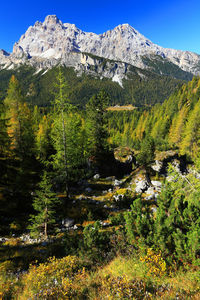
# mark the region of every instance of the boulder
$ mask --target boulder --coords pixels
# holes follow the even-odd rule
[[[155,171],[160,172],[163,166],[163,163],[160,161],[156,160],[154,165],[151,165],[151,168]]]
[[[154,195],[155,193],[155,188],[153,187],[149,187],[146,191],[145,193],[148,195]]]
[[[152,185],[156,188],[161,188],[162,187],[162,183],[159,181],[151,181]]]
[[[116,202],[122,201],[124,197],[124,194],[116,194],[118,195],[114,195],[113,198],[114,198]]]
[[[67,219],[63,219],[62,222],[62,226],[66,227],[67,228],[72,227],[74,224],[74,219],[66,218]]]
[[[114,186],[120,186],[122,183],[122,181],[115,179],[114,184]]]
[[[135,192],[137,193],[141,193],[147,190],[149,186],[148,182],[145,180],[141,180],[139,181],[134,182],[136,183],[136,185]]]
[[[106,176],[105,181],[111,181],[115,180],[115,176],[109,176],[111,177],[107,177]]]

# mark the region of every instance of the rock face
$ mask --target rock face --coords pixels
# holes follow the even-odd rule
[[[160,56],[166,61],[171,62],[183,70],[192,73],[196,75],[200,75],[200,55],[190,52],[163,48],[153,43],[128,24],[120,25],[113,29],[99,35],[89,32],[85,32],[77,28],[74,24],[64,23],[54,15],[48,15],[43,23],[37,21],[34,25],[29,27],[25,34],[23,34],[18,42],[14,45],[12,54],[9,54],[2,50],[0,52],[0,68],[12,68],[25,62],[37,67],[38,69],[45,68],[50,68],[59,63],[69,66],[73,66],[78,72],[89,71],[96,68],[98,72],[102,73],[102,76],[113,78],[114,81],[120,82],[127,72],[128,65],[132,65],[144,69],[148,69],[149,67],[144,58],[152,59],[156,56]],[[115,63],[110,62],[110,66],[109,71],[104,69],[101,58],[94,58],[91,54],[115,61]]]
[[[148,182],[145,180],[137,180],[137,178],[135,182],[136,184],[135,192],[137,193],[141,193],[147,190],[149,186]]]

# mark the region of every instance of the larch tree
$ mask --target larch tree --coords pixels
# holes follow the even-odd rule
[[[34,185],[37,180],[36,175],[38,165],[36,161],[35,154],[35,141],[32,123],[32,113],[24,99],[20,84],[13,74],[10,80],[7,95],[4,101],[5,109],[5,113],[7,120],[7,132],[10,139],[10,151],[12,155],[12,171],[9,179],[10,183],[10,191],[12,191],[9,196],[11,203],[13,200],[13,205],[15,205],[15,208],[21,211],[26,210],[30,208],[31,200],[31,193]]]
[[[40,122],[39,122],[37,130],[35,134],[36,136],[36,141],[37,157],[40,161],[45,163],[48,159],[52,151],[51,140],[50,134],[51,130],[51,124],[52,122],[49,117],[50,116],[44,115]]]
[[[1,169],[0,176],[0,183],[4,185],[5,183],[5,177],[3,177],[7,175],[8,160],[10,155],[10,139],[7,132],[8,131],[7,120],[5,116],[5,108],[3,104],[0,104],[0,171]]]
[[[8,120],[8,134],[11,139],[11,148],[15,151],[16,155],[22,158],[28,154],[32,155],[34,147],[34,137],[32,125],[32,117],[31,112],[28,106],[24,101],[24,97],[23,97],[21,88],[18,80],[13,75],[10,80],[6,98],[5,98],[4,102],[6,110],[6,116]]]
[[[200,100],[199,100],[194,107],[194,108],[190,113],[188,117],[187,122],[184,129],[182,141],[180,143],[180,150],[181,154],[185,154],[186,153],[190,155],[195,159],[198,155],[200,147],[200,117],[199,119],[200,111]]]
[[[56,77],[55,90],[56,90],[55,94],[55,98],[53,103],[54,107],[54,118],[52,136],[53,141],[56,152],[53,159],[53,164],[54,168],[58,170],[59,175],[64,183],[65,187],[66,197],[68,198],[69,191],[68,180],[68,172],[67,149],[67,133],[66,114],[70,112],[71,107],[68,95],[69,95],[69,89],[63,73],[60,66]]]
[[[21,146],[21,137],[22,133],[21,122],[21,111],[23,104],[23,99],[21,89],[18,81],[15,77],[14,75],[13,75],[10,80],[6,98],[5,98],[4,102],[6,109],[6,114],[9,121],[9,129],[8,133],[11,138],[12,142],[12,147],[15,149],[19,149]]]

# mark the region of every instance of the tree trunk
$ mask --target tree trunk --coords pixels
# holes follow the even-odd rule
[[[63,139],[64,151],[64,155],[65,171],[65,184],[66,198],[68,198],[69,193],[68,180],[68,176],[67,161],[66,145],[66,140],[65,125],[63,111],[62,109],[62,119],[63,135]]]
[[[48,212],[48,208],[46,206],[45,211],[45,215],[44,228],[44,233],[45,239],[46,241],[48,237],[47,230],[47,219],[48,217],[47,216]]]

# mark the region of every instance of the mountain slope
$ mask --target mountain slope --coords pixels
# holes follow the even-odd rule
[[[128,112],[128,121],[126,120],[127,116],[121,114],[110,116],[110,121],[109,128],[111,128],[112,135],[111,140],[116,142],[117,140],[118,145],[128,146],[139,149],[144,139],[152,137],[158,150],[169,150],[173,149],[178,151],[181,155],[189,155],[194,160],[199,158],[200,148],[200,117],[199,119],[200,111],[200,78],[194,77],[189,83],[185,83],[181,88],[176,90],[169,98],[165,100],[163,104],[156,104],[151,110],[145,111],[139,116],[134,112]],[[116,121],[117,119],[117,124],[121,124],[116,126]]]
[[[73,104],[84,107],[88,100],[102,89],[108,92],[110,96],[110,105],[120,104],[120,105],[132,103],[135,106],[151,105],[159,102],[163,102],[177,87],[186,81],[175,79],[169,76],[161,76],[149,71],[136,68],[131,65],[131,72],[128,78],[122,80],[123,87],[109,78],[100,78],[100,76],[95,76],[83,73],[79,77],[73,68],[63,67],[62,69],[70,90],[70,99]],[[34,67],[23,65],[19,67],[11,70],[0,70],[0,101],[4,99],[6,95],[6,92],[11,75],[14,74],[20,82],[22,86],[24,95],[27,102],[41,106],[49,106],[54,97],[53,92],[57,71],[56,67],[46,71],[42,70],[38,73]]]
[[[80,72],[87,72],[88,66],[94,66],[98,65],[98,60],[86,57],[84,53],[88,53],[112,60],[116,62],[118,67],[110,74],[102,72],[103,77],[113,78],[116,74],[125,79],[127,72],[127,64],[135,66],[142,69],[155,70],[147,63],[145,59],[154,60],[155,56],[163,59],[162,64],[173,64],[182,70],[196,75],[200,74],[200,56],[195,53],[163,48],[153,43],[142,35],[128,24],[120,25],[113,29],[99,35],[92,33],[85,32],[77,28],[74,24],[63,23],[54,14],[46,17],[43,23],[37,21],[34,25],[29,27],[27,31],[13,47],[13,53],[9,54],[4,51],[0,51],[0,68],[5,68],[9,69],[13,68],[17,65],[27,63],[39,69],[50,68],[60,63],[66,66],[73,67]],[[156,71],[161,74],[160,69],[156,67]]]

